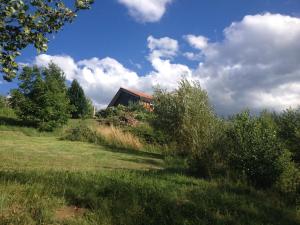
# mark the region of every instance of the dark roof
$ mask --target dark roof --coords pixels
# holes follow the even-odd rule
[[[152,100],[153,100],[153,96],[142,92],[137,90],[130,89],[126,89],[121,87],[120,89],[121,89],[132,94],[145,99]]]
[[[111,101],[108,106],[109,107],[114,105],[120,95],[121,92],[125,92],[140,98],[141,100],[151,102],[153,100],[153,96],[150,95],[142,92],[140,91],[135,90],[131,89],[128,89],[121,87]]]

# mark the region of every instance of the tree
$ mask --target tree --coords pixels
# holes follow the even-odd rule
[[[18,69],[18,65],[15,60],[21,53],[19,52],[29,45],[33,45],[38,51],[46,51],[47,47],[48,39],[47,35],[60,30],[65,24],[73,21],[78,11],[82,9],[88,9],[93,2],[93,0],[76,0],[72,10],[65,5],[63,0],[1,0],[0,3],[0,71],[4,73],[4,79],[10,81],[15,77]]]
[[[287,149],[289,149],[293,154],[293,159],[296,163],[300,164],[300,108],[296,109],[288,109],[279,114],[274,114],[274,118],[278,127],[279,132],[279,136]]]
[[[72,107],[72,113],[71,111],[72,118],[79,118],[89,116],[87,115],[91,113],[90,110],[90,103],[86,97],[84,92],[82,88],[76,79],[74,80],[73,80],[69,89],[68,90],[68,96],[70,100],[70,103]]]
[[[174,143],[176,148],[176,153],[188,157],[190,160],[191,166],[204,176],[210,176],[214,165],[215,155],[216,152],[213,147],[216,139],[218,138],[219,124],[219,120],[215,115],[209,101],[207,93],[200,86],[198,82],[191,83],[184,79],[179,84],[179,88],[172,92],[167,92],[161,89],[157,89],[154,96],[154,112],[155,116],[154,123],[155,128],[162,131],[167,135],[169,135],[170,142]]]
[[[65,79],[64,74],[59,67],[52,63],[47,68],[29,67],[25,67],[19,77],[19,81],[20,81],[18,89],[12,90],[11,94],[12,98],[11,99],[12,105],[15,109],[18,116],[24,121],[36,126],[40,129],[50,131],[66,123],[69,117],[70,106],[69,105],[69,100],[67,94],[67,88],[65,84]]]
[[[254,185],[258,187],[267,188],[275,184],[279,179],[285,167],[285,163],[283,163],[282,158],[285,153],[286,152],[279,141],[275,123],[267,113],[262,113],[260,117],[251,117],[248,111],[233,116],[230,128],[226,130],[227,141],[224,144],[224,148],[227,149],[226,153],[228,160],[229,167],[230,167],[241,174],[245,174],[248,180]]]

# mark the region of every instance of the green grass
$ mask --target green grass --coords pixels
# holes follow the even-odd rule
[[[7,124],[0,127],[0,224],[69,224],[78,224],[137,225],[141,224],[150,225],[190,225],[194,224],[223,225],[291,225],[300,224],[300,216],[294,207],[287,204],[283,197],[271,191],[258,191],[244,184],[231,182],[224,180],[203,180],[176,173],[169,169],[165,169],[161,155],[144,152],[115,149],[86,143],[63,141],[59,139],[59,132],[50,134],[40,133],[32,128],[23,127],[18,129],[18,125]],[[76,124],[77,120],[71,123]]]
[[[5,131],[0,131],[0,147],[0,159],[2,162],[0,165],[0,169],[4,170],[9,169],[17,170],[22,169],[39,170],[58,170],[81,171],[92,171],[96,172],[105,169],[139,169],[143,170],[148,169],[161,169],[163,165],[163,162],[160,155],[145,152],[127,151],[125,153],[121,150],[104,147],[86,143],[63,141],[56,137],[39,137],[27,136],[21,132]]]

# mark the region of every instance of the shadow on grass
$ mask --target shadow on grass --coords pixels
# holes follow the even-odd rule
[[[20,184],[29,189],[26,193],[35,191],[35,184],[43,187],[44,191],[49,197],[53,196],[65,199],[69,204],[90,209],[92,213],[89,218],[97,217],[115,224],[143,224],[147,225],[158,224],[175,225],[188,224],[241,225],[261,225],[265,224],[280,225],[295,225],[300,223],[294,210],[283,203],[281,199],[267,193],[258,192],[253,189],[229,183],[220,183],[216,181],[208,181],[175,176],[165,171],[136,172],[124,171],[116,171],[99,174],[93,173],[49,172],[0,171],[0,185],[9,183]]]
[[[157,153],[153,153],[139,150],[134,150],[126,148],[117,147],[112,145],[106,144],[101,145],[107,148],[106,149],[112,152],[124,153],[132,155],[139,156],[148,157],[158,159],[162,159],[164,158],[162,154]]]
[[[0,116],[0,125],[11,126],[26,127],[35,128],[35,126],[31,123],[24,121],[20,120],[20,119],[8,117]]]

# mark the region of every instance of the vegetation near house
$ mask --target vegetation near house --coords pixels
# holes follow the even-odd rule
[[[197,171],[199,173],[204,176],[210,176],[218,158],[218,150],[215,145],[220,135],[221,130],[220,121],[214,113],[212,108],[209,102],[207,93],[201,89],[200,84],[196,82],[191,83],[186,80],[182,80],[179,84],[179,87],[171,93],[161,89],[156,89],[154,97],[154,113],[155,117],[153,124],[156,129],[162,131],[169,136],[169,143],[174,143],[174,153],[189,158],[189,161]]]
[[[247,111],[239,113],[227,119],[218,117],[212,108],[207,94],[198,83],[183,79],[176,90],[169,92],[159,88],[155,90],[153,98],[153,111],[146,109],[139,99],[126,105],[119,104],[99,111],[96,118],[92,119],[82,115],[86,98],[80,85],[74,80],[68,92],[62,71],[52,63],[46,68],[26,67],[20,75],[18,89],[12,91],[9,104],[2,104],[5,98],[0,98],[0,158],[3,162],[0,166],[0,221],[4,224],[124,224],[128,225],[145,224],[173,224],[220,224],[283,225],[300,224],[299,206],[300,196],[300,176],[297,145],[299,141],[298,134],[300,121],[299,110],[289,110],[282,113],[272,113],[265,111],[260,114],[252,115]],[[80,119],[69,119],[72,108],[77,110],[73,116]]]

